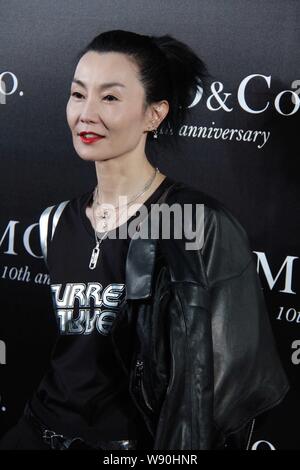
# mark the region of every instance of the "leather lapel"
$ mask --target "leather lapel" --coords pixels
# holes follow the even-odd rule
[[[145,239],[139,236],[139,232],[136,231],[130,242],[126,262],[126,285],[127,299],[134,299],[147,298],[151,296],[152,278],[154,268],[157,249],[157,244],[158,240],[149,238]],[[167,188],[156,202],[157,203],[165,202],[166,199],[171,190],[182,183],[175,182]],[[150,227],[150,220],[148,214],[141,223],[140,230],[143,230],[142,224],[146,224]],[[151,231],[149,227],[148,232],[150,235]]]

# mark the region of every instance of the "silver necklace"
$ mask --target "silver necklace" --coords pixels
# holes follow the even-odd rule
[[[91,255],[89,266],[90,269],[95,269],[96,267],[100,252],[100,245],[106,236],[109,230],[104,232],[103,236],[99,237],[96,228],[96,219],[94,209],[94,203],[101,205],[98,201],[98,184],[94,191],[92,209],[94,227],[95,241],[96,243]],[[125,209],[121,213],[122,215],[128,205],[130,205],[140,196],[145,193],[152,183],[157,173],[159,173],[159,170],[156,166],[154,173],[147,182],[142,191],[133,196],[133,198],[126,204],[120,206],[120,205],[113,206],[114,209],[125,206]],[[104,218],[104,227],[107,228],[107,217],[109,217],[107,209],[104,209],[103,214],[100,218]],[[119,223],[120,217],[120,212],[117,219]]]

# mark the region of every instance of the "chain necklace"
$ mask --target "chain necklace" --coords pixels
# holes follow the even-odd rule
[[[100,206],[101,205],[98,201],[98,184],[94,191],[92,209],[92,211],[94,226],[95,241],[96,243],[91,255],[89,266],[90,269],[95,269],[96,267],[100,252],[100,245],[110,230],[104,232],[103,236],[99,237],[96,228],[96,220],[94,208],[94,203]],[[114,209],[125,206],[125,209],[119,213],[117,222],[119,222],[121,213],[122,215],[126,208],[130,205],[140,196],[146,192],[146,191],[151,185],[157,173],[159,173],[159,169],[156,167],[153,175],[147,182],[142,191],[135,195],[133,197],[129,202],[120,206],[120,205],[113,206]],[[106,229],[107,225],[106,217],[109,217],[107,209],[104,209],[103,214],[101,218],[105,219],[103,225]]]

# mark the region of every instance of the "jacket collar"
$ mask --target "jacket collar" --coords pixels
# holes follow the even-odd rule
[[[157,245],[158,240],[149,238],[147,240],[140,237],[137,231],[136,231],[131,240],[129,245],[126,262],[126,294],[127,299],[133,299],[148,298],[151,294],[152,280],[158,244]],[[165,202],[167,197],[172,190],[182,185],[180,182],[175,182],[167,188],[156,202],[157,203]],[[142,220],[140,229],[142,230],[142,224],[149,224],[149,218],[148,215]]]

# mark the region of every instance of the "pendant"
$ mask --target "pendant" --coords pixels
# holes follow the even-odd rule
[[[92,252],[92,253],[89,265],[90,270],[91,269],[95,269],[95,267],[96,267],[100,251],[99,244],[98,242],[97,244],[94,248]]]

